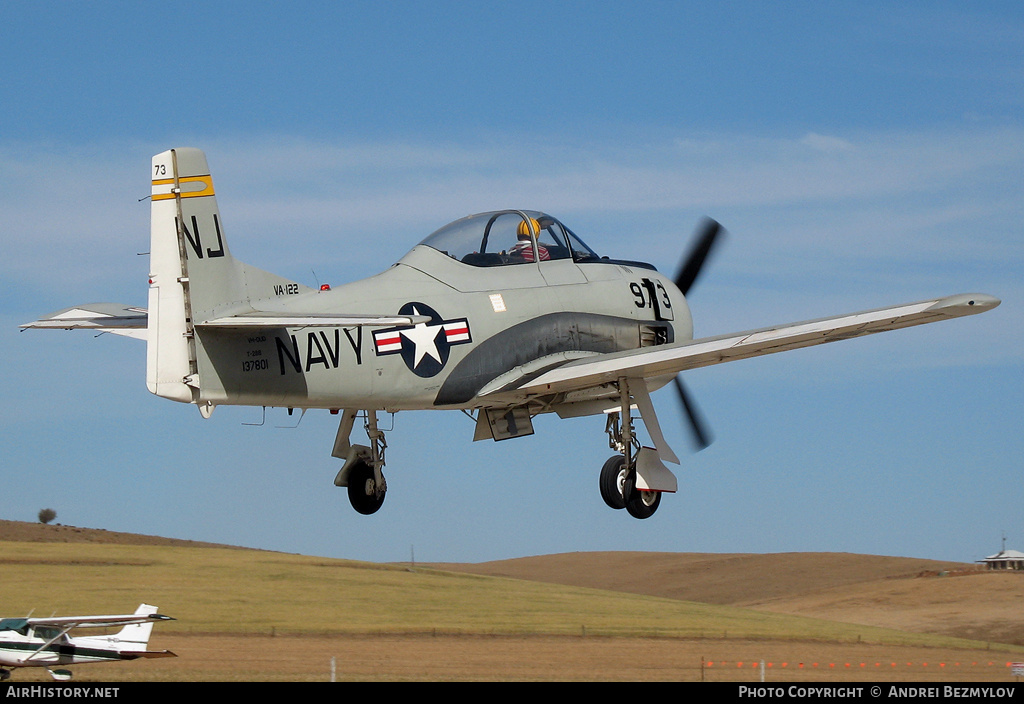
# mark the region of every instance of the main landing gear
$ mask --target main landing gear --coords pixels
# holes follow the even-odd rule
[[[631,413],[632,402],[628,381],[621,378],[618,383],[621,401],[620,410],[608,414],[606,429],[609,439],[609,446],[621,453],[608,459],[601,469],[599,480],[600,493],[606,504],[613,509],[625,509],[633,518],[644,519],[653,515],[660,504],[662,492],[676,490],[675,476],[662,464],[657,451],[650,448],[641,448],[634,434]],[[650,407],[649,426],[657,427],[645,388],[637,390],[637,401],[640,408]],[[660,428],[654,432],[660,438]]]
[[[613,509],[625,509],[633,518],[646,519],[653,515],[659,507],[662,493],[677,491],[677,480],[661,459],[678,464],[678,459],[664,441],[644,379],[630,380],[623,378],[616,383],[620,398],[620,408],[608,414],[606,429],[611,447],[619,453],[606,461],[600,473],[600,493],[606,504]],[[383,474],[387,444],[383,432],[378,426],[376,410],[344,409],[331,456],[345,460],[334,481],[336,486],[346,487],[351,505],[361,515],[375,514],[382,507],[387,491],[387,483]],[[632,411],[634,405],[638,408],[648,433],[657,449],[641,447],[634,433]],[[369,446],[350,444],[350,435],[357,417],[364,417]]]
[[[73,674],[70,670],[62,669],[53,669],[47,668],[47,671],[53,680],[58,681],[71,681]],[[8,669],[4,668],[0,668],[0,681],[6,681],[12,678],[14,668]]]
[[[617,454],[604,463],[600,476],[600,489],[602,497],[607,505],[614,509],[626,509],[631,516],[640,519],[647,518],[654,514],[660,504],[661,492],[641,490],[636,487],[636,469],[627,470],[624,457]]]
[[[373,514],[380,509],[386,496],[387,484],[382,472],[385,463],[384,454],[387,446],[383,431],[378,428],[376,411],[372,410],[366,411],[366,423],[365,428],[370,442],[370,446],[350,445],[349,438],[358,411],[346,409],[343,413],[332,455],[346,460],[334,481],[336,486],[347,487],[349,499],[352,506],[358,513],[365,515]]]

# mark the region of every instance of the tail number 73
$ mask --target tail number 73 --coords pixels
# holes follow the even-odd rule
[[[639,309],[648,308],[652,309],[657,320],[673,320],[673,314],[670,297],[666,289],[660,281],[644,278],[638,282],[631,282],[629,286],[634,298],[634,303]]]

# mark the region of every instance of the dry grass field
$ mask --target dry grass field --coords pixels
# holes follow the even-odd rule
[[[179,620],[157,626],[150,647],[175,651],[179,657],[75,668],[75,681],[551,681],[758,681],[763,660],[766,681],[995,681],[1013,681],[1007,663],[1024,658],[1019,607],[1024,575],[975,573],[970,565],[903,558],[832,554],[704,555],[649,553],[575,553],[471,565],[381,565],[239,549],[68,527],[0,521],[0,601],[4,617],[55,610],[60,614],[131,610],[144,599]],[[45,671],[22,669],[14,675],[19,682],[48,680]]]
[[[818,618],[837,622],[894,628],[911,632],[940,634],[975,640],[1024,645],[1024,573],[987,572],[974,565],[909,558],[829,553],[740,554],[721,555],[662,553],[579,553],[543,556],[468,565],[435,565],[443,569],[596,588]]]
[[[733,639],[689,639],[580,636],[432,636],[428,635],[330,636],[247,636],[168,634],[154,636],[154,647],[169,648],[180,657],[127,663],[93,665],[75,668],[75,682],[149,681],[252,682],[332,682],[332,657],[334,661],[334,681],[416,682],[483,681],[586,681],[759,682],[762,659],[768,682],[1012,682],[1006,653],[998,651]],[[15,675],[16,682],[50,681],[42,670],[19,670]]]

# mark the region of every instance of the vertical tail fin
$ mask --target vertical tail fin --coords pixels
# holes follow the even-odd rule
[[[202,229],[218,235],[216,248],[210,246],[208,256],[227,257],[227,251],[219,232],[219,217],[212,180],[205,156],[199,149],[170,149],[152,158],[151,232],[148,313],[147,385],[153,394],[183,402],[193,402],[197,399],[198,385],[194,338],[193,313],[188,254],[181,233],[187,223],[193,226],[190,240],[198,257],[202,256]]]
[[[122,645],[123,649],[133,650],[138,649],[144,650],[147,646],[154,625],[154,621],[147,621],[142,623],[125,625],[116,635],[117,639]],[[158,607],[142,603],[134,613],[137,615],[146,615],[157,614]]]
[[[224,235],[210,170],[204,153],[196,148],[174,148],[152,158],[150,278],[148,316],[147,387],[156,395],[183,402],[200,403],[200,375],[202,362],[197,362],[197,347],[203,344],[196,336],[195,325],[209,319],[253,310],[252,300],[272,297],[274,288],[287,284],[290,291],[309,291],[306,288],[241,263],[231,256]]]

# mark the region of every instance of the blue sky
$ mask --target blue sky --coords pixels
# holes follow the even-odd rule
[[[9,2],[1,8],[0,235],[6,254],[0,288],[3,404],[0,518],[32,521],[40,508],[53,507],[61,523],[364,560],[478,561],[554,552],[609,550],[740,552],[843,551],[971,561],[1007,546],[1024,549],[1024,490],[1021,485],[1024,322],[1024,12],[1017,3],[524,2],[86,3]],[[716,435],[712,448],[682,457],[679,491],[645,522],[603,506],[596,474],[609,453],[601,419],[538,418],[533,437],[500,443],[471,443],[473,425],[459,413],[399,413],[388,436],[388,499],[378,515],[358,517],[331,482],[339,464],[330,455],[337,419],[321,411],[297,418],[250,408],[219,408],[211,419],[146,392],[144,344],[107,335],[18,331],[17,325],[71,304],[101,300],[146,305],[149,159],[171,146],[197,146],[208,153],[231,251],[246,262],[309,283],[350,281],[382,271],[435,228],[468,213],[507,207],[542,209],[561,218],[600,254],[645,259],[672,273],[700,216],[713,216],[731,231],[690,296],[698,337],[963,292],[991,292],[1004,304],[982,316],[694,371],[685,377]],[[671,391],[654,396],[671,443],[681,451],[689,441]]]

